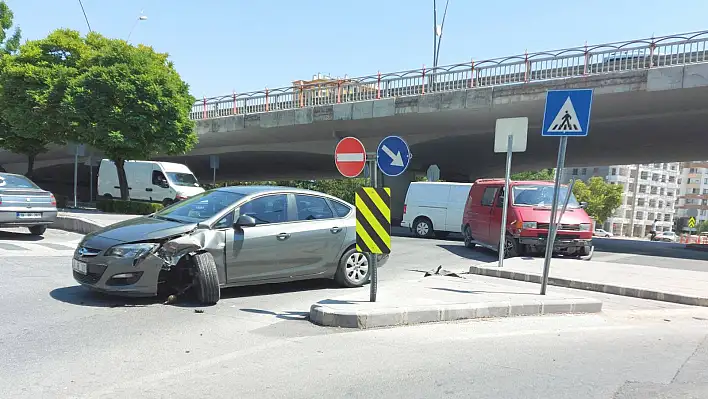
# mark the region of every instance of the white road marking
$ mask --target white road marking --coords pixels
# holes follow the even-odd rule
[[[336,158],[337,162],[360,162],[364,161],[364,154],[362,153],[340,153],[336,155]]]

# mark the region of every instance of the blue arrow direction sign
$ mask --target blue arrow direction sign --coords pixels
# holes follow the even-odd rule
[[[377,149],[377,164],[379,169],[385,175],[393,177],[401,175],[407,168],[410,162],[411,154],[408,145],[401,137],[395,136],[388,136],[381,141]]]
[[[588,136],[593,94],[593,89],[578,89],[576,90],[550,90],[547,92],[542,131],[542,136]]]

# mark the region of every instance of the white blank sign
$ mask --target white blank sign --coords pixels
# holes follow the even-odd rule
[[[515,118],[502,118],[496,120],[494,148],[494,152],[499,153],[507,153],[508,137],[509,135],[513,135],[512,152],[525,152],[527,147],[528,121],[528,117],[519,117]]]

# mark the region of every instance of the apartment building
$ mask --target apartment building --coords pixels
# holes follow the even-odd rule
[[[575,168],[565,168],[563,175],[563,182],[567,183],[572,179],[578,179],[586,181],[592,177],[601,177],[611,184],[623,185],[622,204],[609,219],[604,222],[602,228],[616,235],[642,237],[648,235],[654,220],[658,218],[657,231],[672,231],[676,211],[676,199],[678,198],[680,167],[678,162],[664,163],[621,165]]]
[[[678,217],[695,217],[699,223],[708,219],[708,161],[682,162],[682,169],[679,178],[679,194],[676,207]]]

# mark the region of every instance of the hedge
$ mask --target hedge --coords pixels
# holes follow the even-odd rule
[[[107,213],[122,214],[147,215],[161,210],[164,208],[163,204],[138,201],[108,200],[99,200],[97,203],[97,209]]]

